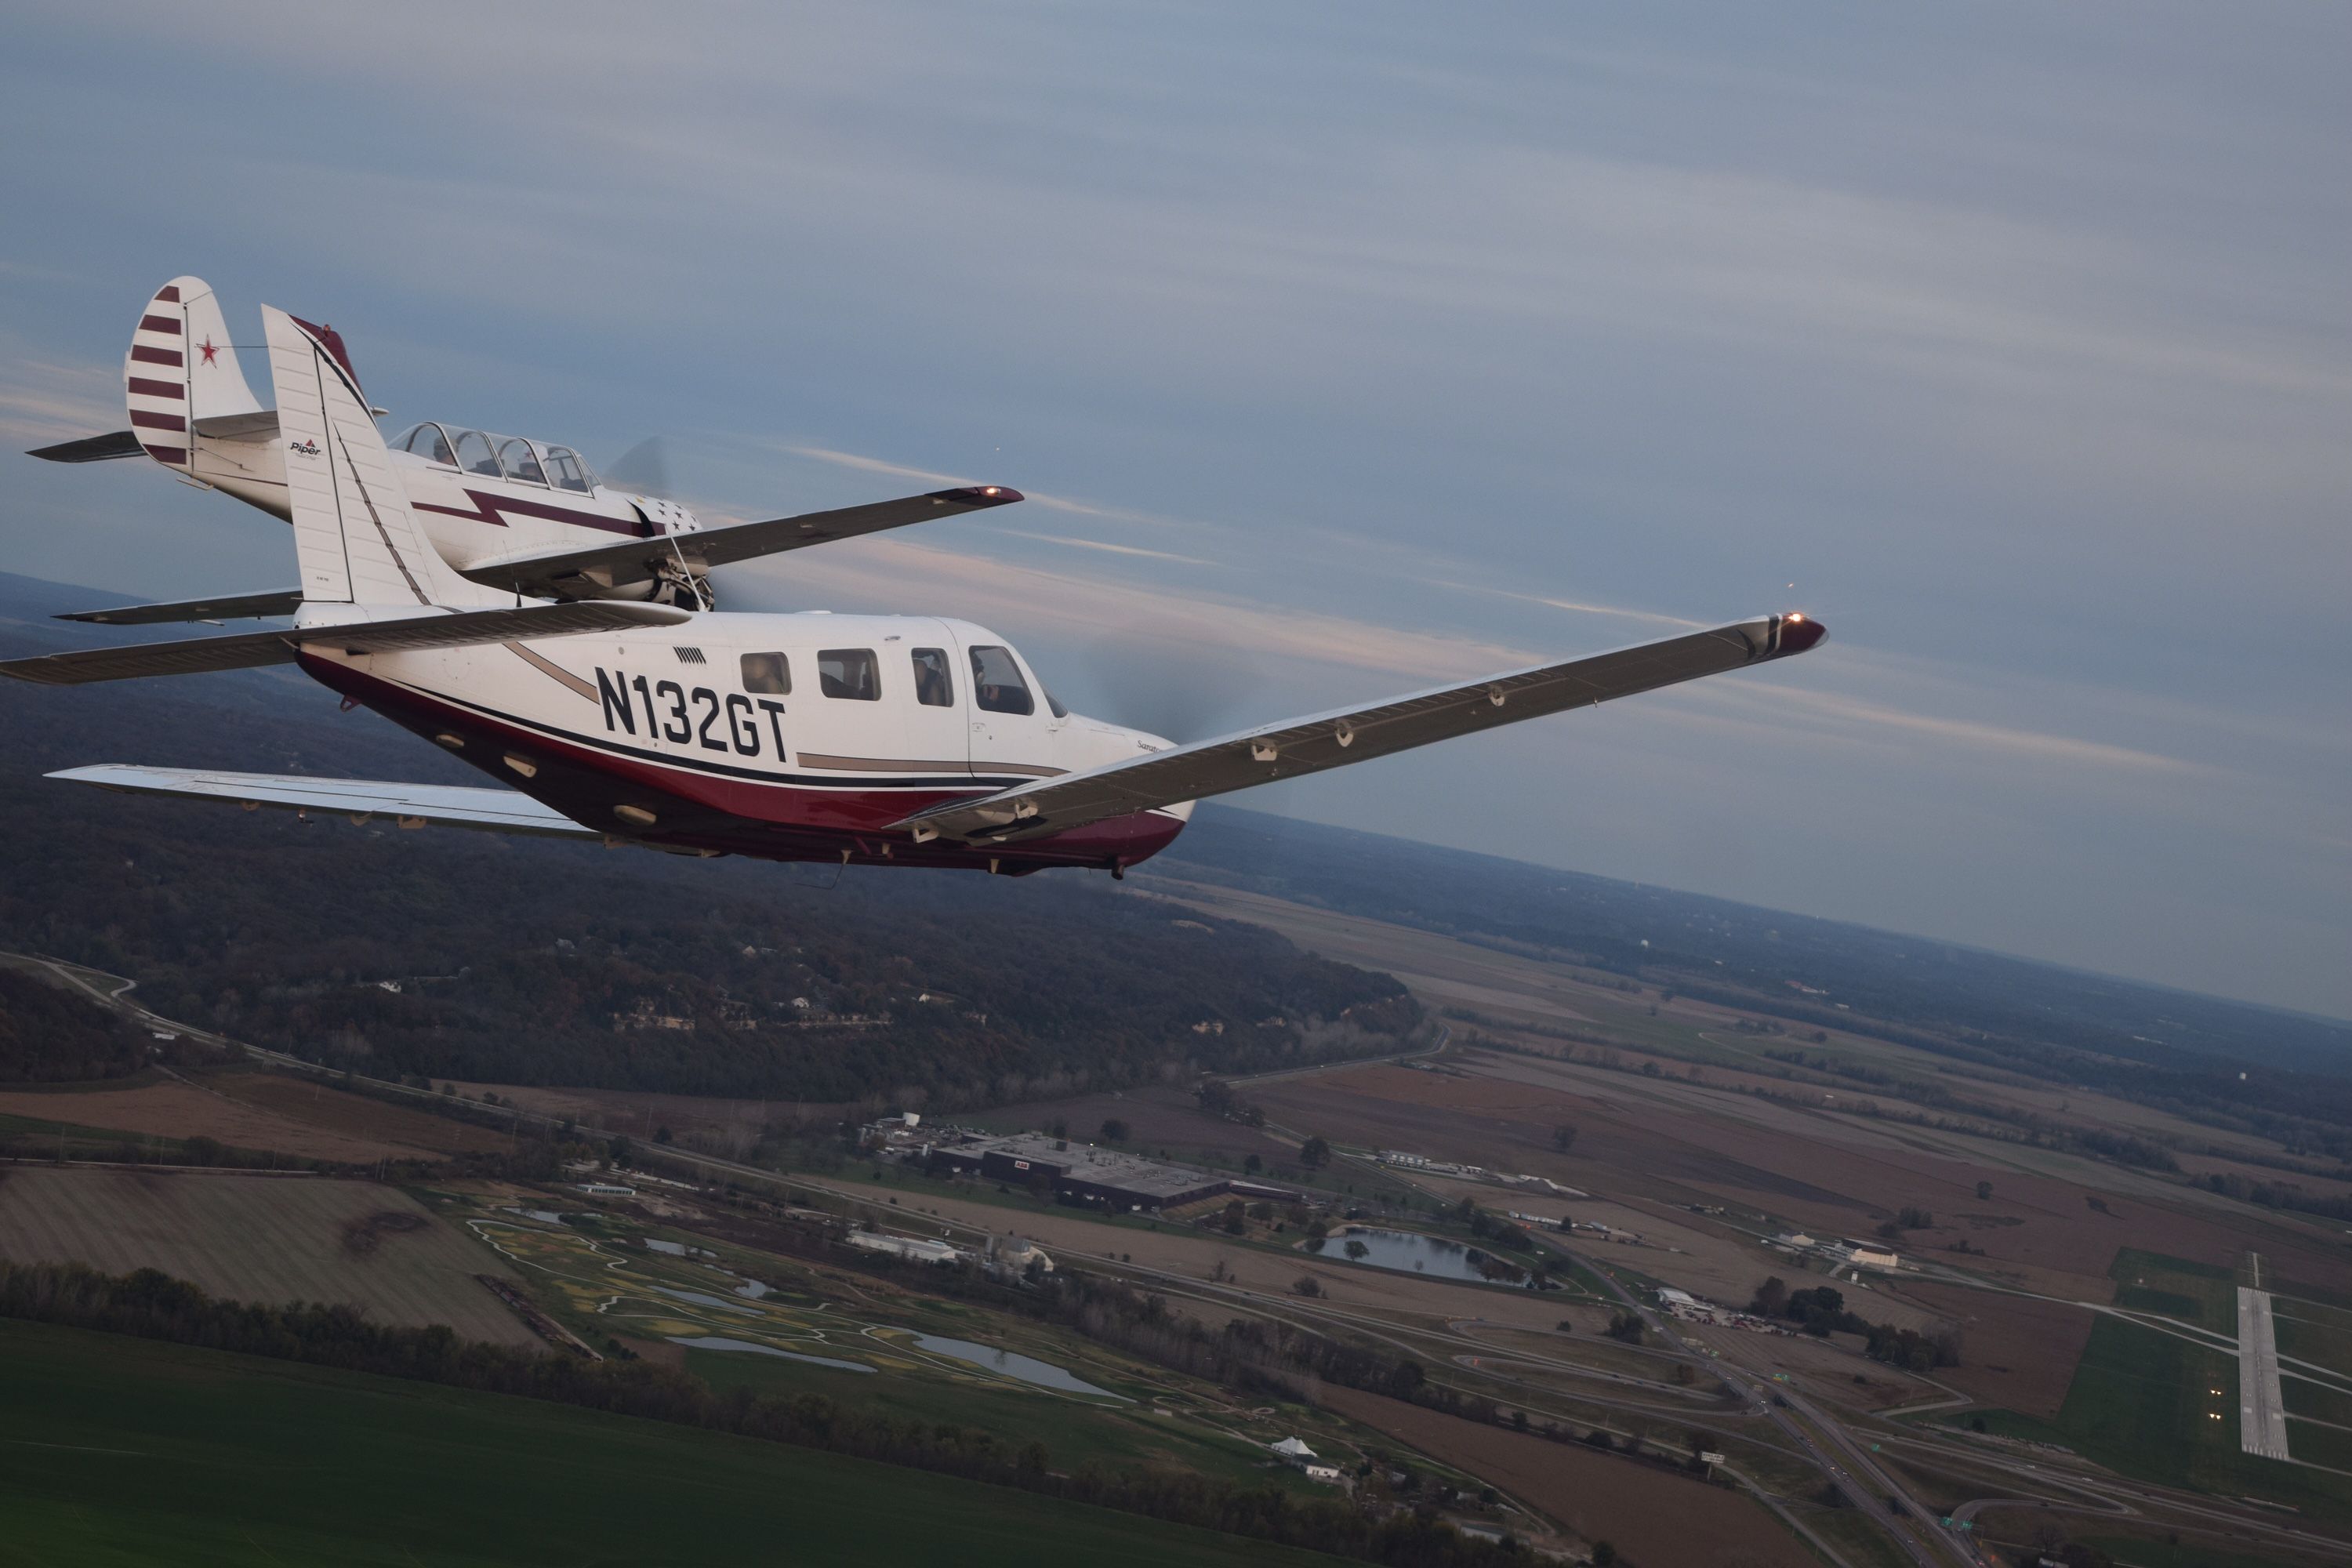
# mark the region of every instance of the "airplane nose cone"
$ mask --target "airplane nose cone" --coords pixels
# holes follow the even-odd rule
[[[1779,651],[1783,655],[1801,653],[1811,648],[1826,638],[1827,631],[1824,624],[1800,614],[1792,614],[1783,618],[1780,628]]]

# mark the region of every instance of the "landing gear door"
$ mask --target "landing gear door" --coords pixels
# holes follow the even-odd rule
[[[969,688],[970,763],[974,777],[1011,783],[1060,772],[1051,763],[1053,721],[1041,690],[1008,646],[976,640],[963,644],[961,675]]]
[[[899,701],[907,719],[903,756],[908,770],[943,776],[968,777],[973,742],[967,727],[972,711],[964,658],[957,639],[943,622],[911,622],[921,628],[887,642],[886,658],[898,667],[886,673],[886,682],[905,682],[898,689],[909,694]]]

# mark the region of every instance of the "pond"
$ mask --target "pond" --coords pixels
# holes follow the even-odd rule
[[[743,1305],[740,1301],[731,1300],[709,1293],[649,1284],[646,1288],[664,1295],[734,1313],[754,1316],[760,1315],[756,1310]]]
[[[1400,1272],[1415,1272],[1464,1281],[1527,1284],[1528,1272],[1520,1264],[1462,1242],[1415,1233],[1359,1226],[1332,1234],[1319,1252],[1323,1258],[1350,1258],[1349,1242],[1360,1244],[1366,1254],[1351,1260]]]
[[[789,1352],[769,1345],[719,1336],[670,1336],[670,1342],[689,1348],[720,1352],[757,1353],[842,1370],[871,1373],[876,1368],[863,1363],[823,1356]]]
[[[1079,1379],[1063,1368],[1021,1354],[962,1340],[924,1333],[913,1333],[911,1337],[922,1348],[1033,1385],[1056,1390],[1124,1400],[1121,1396]]]

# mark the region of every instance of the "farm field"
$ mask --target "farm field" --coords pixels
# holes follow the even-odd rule
[[[430,1156],[431,1148],[321,1125],[278,1110],[216,1094],[188,1082],[170,1081],[124,1089],[51,1091],[0,1090],[0,1114],[20,1118],[37,1126],[59,1121],[135,1135],[178,1139],[206,1136],[237,1149],[276,1152],[299,1158],[358,1163]]]
[[[1815,1559],[1790,1532],[1755,1501],[1741,1493],[1622,1458],[1464,1420],[1378,1395],[1333,1386],[1323,1392],[1326,1402],[1345,1415],[1427,1451],[1443,1453],[1463,1468],[1556,1520],[1591,1542],[1607,1539],[1627,1558],[1641,1563],[1673,1564],[1738,1561],[1765,1568],[1812,1568]]]
[[[11,1414],[7,1464],[0,1467],[0,1512],[10,1520],[0,1564],[383,1564],[403,1568],[595,1562],[671,1564],[774,1561],[784,1542],[796,1565],[936,1561],[1026,1567],[1041,1561],[1098,1561],[1160,1568],[1195,1563],[1300,1564],[1333,1560],[920,1472],[591,1411],[32,1324],[0,1321],[0,1402]]]
[[[1959,1325],[1963,1337],[1962,1365],[1937,1370],[1936,1378],[1979,1401],[2044,1419],[2057,1415],[2095,1321],[2095,1313],[2074,1305],[1956,1286],[1906,1281],[1900,1291]]]
[[[497,1130],[338,1089],[317,1079],[268,1072],[242,1072],[206,1077],[205,1087],[226,1097],[329,1132],[412,1149],[442,1152],[493,1152],[508,1148],[509,1137]]]
[[[519,1345],[538,1341],[474,1275],[512,1275],[493,1251],[438,1220],[399,1188],[366,1182],[215,1173],[175,1173],[18,1166],[0,1173],[0,1256],[22,1262],[82,1262],[113,1274],[152,1267],[191,1281],[216,1298],[277,1304],[297,1300],[358,1305],[378,1321],[414,1326],[446,1323],[465,1337]],[[370,1244],[347,1242],[346,1230],[385,1214],[416,1227],[404,1232],[376,1226]]]

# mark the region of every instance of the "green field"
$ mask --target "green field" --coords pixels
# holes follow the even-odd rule
[[[2236,1330],[2236,1280],[2232,1270],[2132,1248],[2120,1248],[2108,1272],[2118,1282],[2116,1306],[2173,1317],[2234,1337]]]
[[[1983,1412],[1990,1431],[2062,1445],[2128,1477],[2217,1494],[2254,1496],[2297,1507],[2324,1521],[2352,1520],[2352,1479],[2242,1453],[2237,1419],[2237,1369],[2234,1356],[2126,1320],[2103,1316],[2095,1323],[2058,1417],[2047,1424],[1998,1410]],[[2298,1458],[2306,1458],[2307,1433],[2326,1430],[2297,1422],[2291,1428],[2290,1446]]]
[[[2084,1535],[2075,1539],[2106,1552],[2116,1563],[2133,1568],[2290,1568],[2287,1560],[2252,1554],[2185,1541],[2178,1546],[2147,1537]]]
[[[2325,1368],[2352,1381],[2352,1330],[2315,1321],[2310,1308],[2300,1303],[2273,1300],[2273,1317],[2277,1345],[2281,1355]]]
[[[762,1563],[864,1564],[926,1561],[971,1564],[1100,1562],[1140,1565],[1331,1563],[1337,1560],[951,1479],[677,1426],[544,1404],[16,1321],[0,1321],[0,1565],[269,1564],[470,1565]]]

